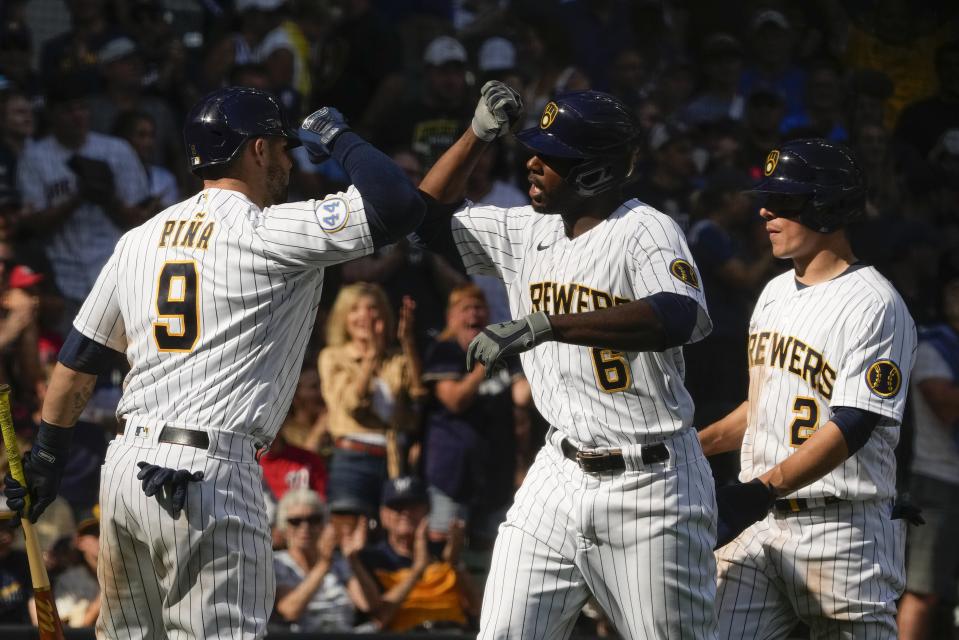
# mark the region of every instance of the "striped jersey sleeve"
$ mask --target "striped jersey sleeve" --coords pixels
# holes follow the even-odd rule
[[[523,231],[533,213],[531,207],[505,208],[490,206],[478,206],[469,202],[453,216],[451,223],[453,238],[469,275],[485,275],[499,277],[506,282],[512,282],[519,268],[518,264],[525,250]]]
[[[263,242],[268,253],[279,262],[306,266],[310,265],[325,267],[368,255],[374,248],[361,195],[355,186],[350,186],[347,191],[327,196],[321,200],[310,200],[273,206],[261,210],[253,221],[254,231]]]
[[[680,228],[672,219],[661,213],[650,210],[641,217],[642,225],[633,242],[627,244],[627,266],[634,295],[638,299],[662,292],[683,295],[695,300],[698,305],[697,321],[689,341],[694,342],[704,339],[711,331],[712,327],[699,273]]]
[[[903,302],[898,298],[877,302],[862,313],[863,322],[856,323],[854,332],[848,340],[850,345],[836,375],[835,389],[830,402],[831,407],[847,406],[862,409],[882,416],[897,424],[902,420],[910,377],[916,354],[917,338],[915,325]]]
[[[92,289],[86,298],[73,322],[74,328],[84,336],[121,353],[126,352],[127,338],[118,295],[119,277],[118,266],[125,238],[121,238],[111,256],[102,269]]]

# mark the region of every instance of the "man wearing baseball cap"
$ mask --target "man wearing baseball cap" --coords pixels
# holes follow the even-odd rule
[[[460,558],[463,541],[463,522],[451,526],[448,541],[438,557],[431,552],[427,532],[429,501],[424,482],[412,475],[389,479],[384,485],[380,510],[380,521],[385,533],[383,541],[366,547],[351,559],[351,566],[362,584],[376,585],[376,591],[366,594],[370,604],[371,615],[385,631],[402,632],[419,628],[469,628],[469,618],[478,615],[480,595]]]

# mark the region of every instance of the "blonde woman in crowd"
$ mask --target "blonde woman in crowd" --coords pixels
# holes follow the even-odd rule
[[[378,511],[381,488],[387,477],[397,477],[402,471],[402,435],[412,432],[417,426],[416,404],[427,395],[421,381],[421,367],[414,340],[414,302],[405,297],[396,323],[385,294],[379,286],[367,283],[356,283],[343,288],[336,299],[327,324],[327,346],[320,354],[319,365],[322,394],[328,409],[330,433],[334,444],[330,464],[328,496],[330,510],[335,513],[365,514],[374,518]]]

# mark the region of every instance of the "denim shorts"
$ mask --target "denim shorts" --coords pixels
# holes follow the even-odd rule
[[[361,513],[373,518],[377,517],[383,486],[387,478],[387,463],[385,457],[371,455],[366,453],[334,448],[331,459],[328,481],[328,508],[333,513]]]

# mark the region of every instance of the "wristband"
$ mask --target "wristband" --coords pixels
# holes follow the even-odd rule
[[[66,464],[67,456],[70,450],[75,430],[71,427],[59,427],[41,420],[39,428],[31,453],[31,458],[56,468],[61,468]]]

